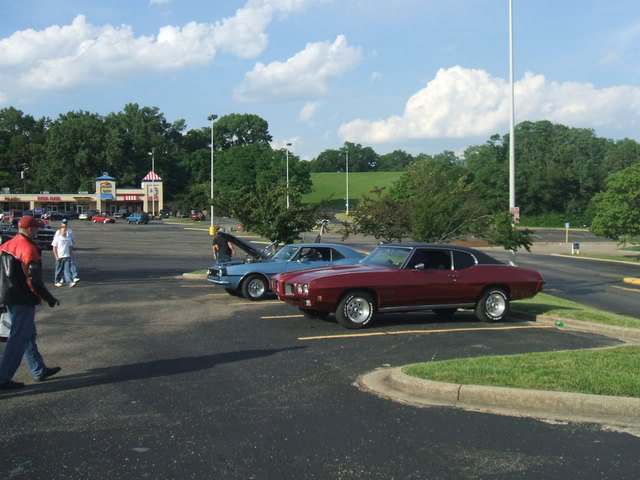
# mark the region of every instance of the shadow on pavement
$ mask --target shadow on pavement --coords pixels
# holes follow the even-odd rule
[[[24,386],[25,389],[0,392],[0,398],[15,397],[37,394],[50,393],[123,382],[176,375],[210,369],[219,365],[270,356],[282,352],[299,350],[307,347],[302,346],[277,349],[266,349],[229,352],[200,356],[165,359],[146,362],[91,369],[84,373],[68,375],[62,374],[44,383]]]

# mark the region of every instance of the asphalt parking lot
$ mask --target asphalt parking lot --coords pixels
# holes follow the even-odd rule
[[[459,357],[610,346],[619,342],[600,335],[563,331],[515,321],[491,325],[477,323],[471,314],[462,314],[450,322],[439,322],[429,314],[388,314],[367,331],[347,331],[334,322],[302,318],[295,309],[274,300],[251,302],[231,296],[203,281],[185,280],[179,274],[206,267],[210,259],[210,240],[206,233],[172,225],[97,225],[72,222],[79,243],[78,262],[81,281],[77,287],[54,289],[63,304],[58,308],[41,307],[38,312],[39,345],[47,363],[64,367],[60,375],[43,384],[33,384],[23,364],[16,379],[29,383],[28,389],[0,394],[3,434],[0,438],[2,478],[133,478],[249,478],[438,479],[531,478],[638,478],[640,437],[598,425],[549,422],[436,407],[420,408],[394,403],[358,390],[353,384],[358,375],[382,366]],[[45,268],[52,277],[51,253],[45,253]]]

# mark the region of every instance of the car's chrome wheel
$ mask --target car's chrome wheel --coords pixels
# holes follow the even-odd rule
[[[336,319],[344,326],[353,329],[362,328],[370,323],[375,313],[375,304],[373,296],[367,292],[361,291],[355,291],[346,294],[339,303],[336,312]]]
[[[264,298],[268,292],[268,285],[266,280],[263,276],[254,274],[249,276],[242,284],[242,290],[243,294],[247,299],[255,301],[260,300]]]
[[[482,295],[476,306],[475,312],[478,319],[487,322],[492,322],[501,320],[508,315],[510,307],[508,295],[502,288],[488,288]]]
[[[506,300],[502,294],[497,292],[492,294],[487,298],[486,303],[486,309],[488,314],[492,317],[499,317],[503,315],[505,311],[506,307]]]

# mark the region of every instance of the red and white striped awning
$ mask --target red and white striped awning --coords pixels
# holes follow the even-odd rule
[[[142,179],[143,183],[145,181],[162,181],[161,177],[158,176],[155,172],[151,171]]]

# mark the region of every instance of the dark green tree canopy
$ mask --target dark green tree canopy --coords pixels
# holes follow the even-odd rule
[[[236,113],[223,116],[213,123],[213,136],[215,148],[221,150],[227,150],[233,147],[238,147],[245,146],[256,143],[268,143],[272,141],[272,137],[269,133],[268,122],[257,115],[251,114],[234,114]]]

